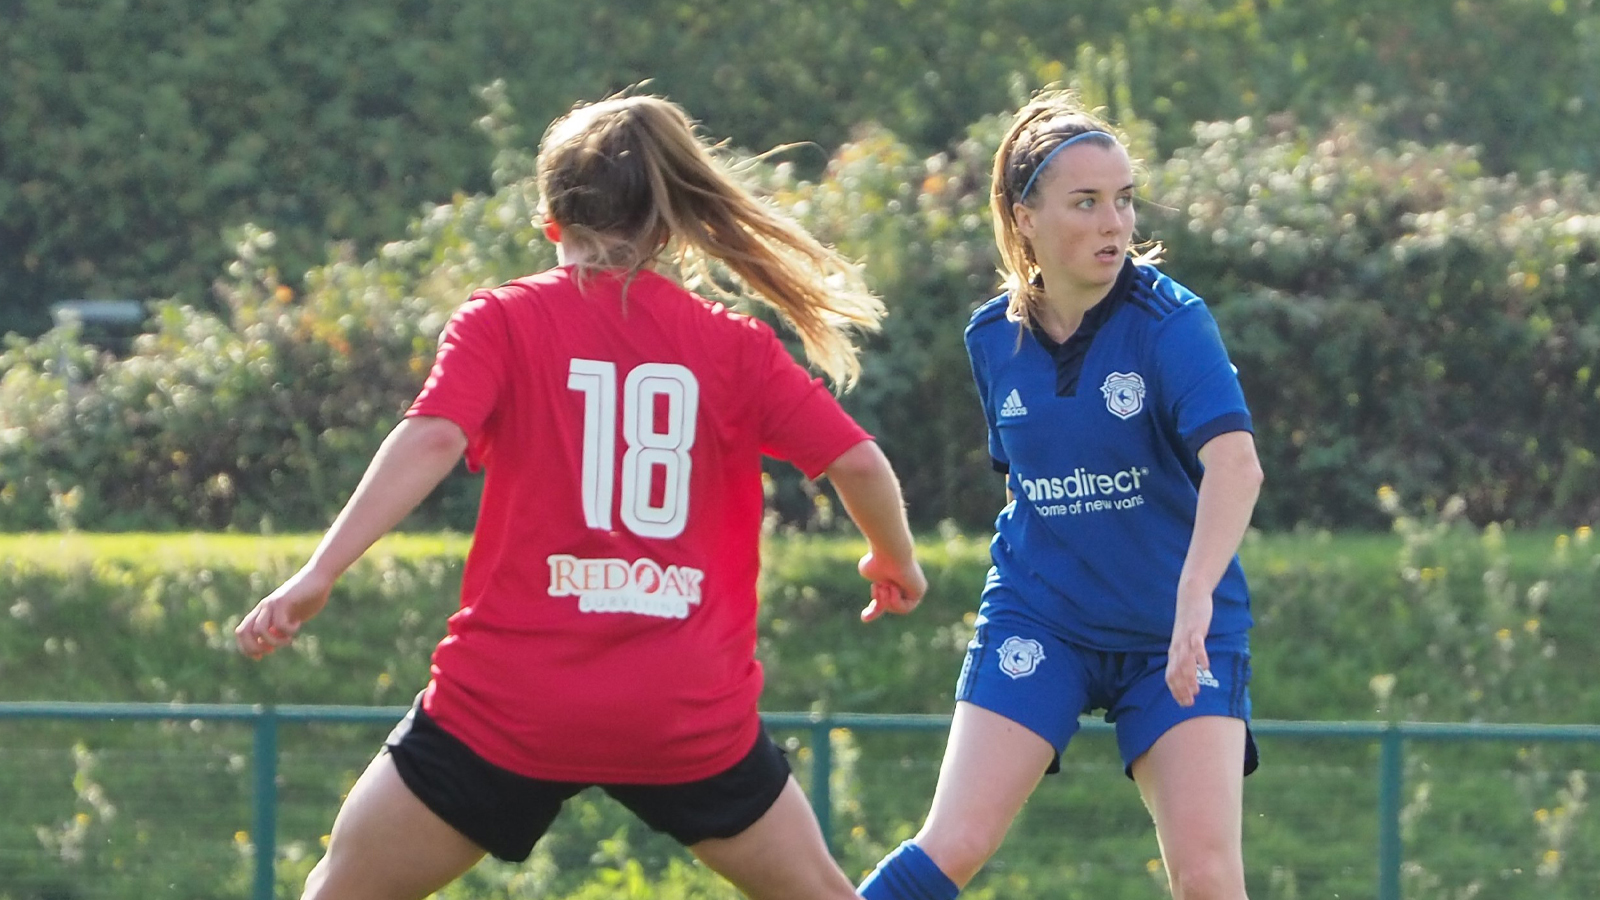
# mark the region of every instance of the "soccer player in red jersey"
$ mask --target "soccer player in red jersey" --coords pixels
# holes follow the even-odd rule
[[[552,124],[541,143],[537,172],[547,235],[558,245],[558,267],[472,296],[447,323],[427,383],[304,568],[256,605],[236,629],[239,648],[255,659],[286,645],[325,604],[335,579],[430,492],[461,459],[486,472],[481,507],[463,578],[461,605],[433,656],[431,681],[346,799],[303,896],[317,900],[424,898],[488,855],[524,860],[568,797],[597,785],[754,898],[854,898],[853,884],[832,861],[810,806],[757,716],[763,673],[755,657],[762,456],[788,460],[810,477],[827,476],[870,546],[858,569],[872,585],[863,620],[914,609],[927,587],[913,551],[897,478],[876,444],[790,355],[769,326],[695,294],[656,269],[667,253],[681,274],[706,276],[717,259],[795,328],[811,361],[844,387],[860,373],[850,330],[875,327],[884,312],[853,266],[752,196],[715,157],[679,107],[657,97],[627,96],[576,108]]]

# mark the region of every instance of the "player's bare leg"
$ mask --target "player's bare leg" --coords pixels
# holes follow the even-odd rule
[[[1246,899],[1242,854],[1242,762],[1245,754],[1246,728],[1242,720],[1217,715],[1186,720],[1165,733],[1150,750],[1133,763],[1132,772],[1155,823],[1161,853],[1174,900],[1242,900]]]
[[[379,754],[355,783],[335,820],[327,853],[309,875],[302,900],[421,900],[462,875],[485,855],[485,851],[436,816],[403,783],[388,753]]]
[[[1037,734],[1006,717],[964,701],[956,704],[951,730],[928,818],[913,841],[954,884],[964,887],[998,849],[1012,823],[1044,774],[1055,753],[1051,745]]]
[[[816,818],[798,782],[791,776],[776,802],[760,819],[735,837],[703,840],[689,848],[698,858],[754,900],[852,900],[857,897],[853,884],[842,872],[828,850]]]

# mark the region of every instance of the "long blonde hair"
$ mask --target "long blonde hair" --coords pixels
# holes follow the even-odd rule
[[[536,171],[543,213],[563,230],[561,239],[596,266],[636,271],[667,253],[691,284],[729,297],[710,272],[709,261],[719,260],[761,300],[777,310],[800,336],[807,358],[841,388],[847,390],[861,373],[854,330],[875,330],[886,312],[882,301],[867,288],[858,267],[818,241],[801,226],[755,197],[713,154],[714,148],[696,136],[694,123],[679,106],[662,98],[635,94],[578,106],[551,124],[541,142]]]
[[[1015,215],[1015,204],[1036,204],[1039,192],[1027,190],[1048,164],[1052,154],[1066,142],[1094,132],[1093,140],[1103,133],[1105,142],[1127,143],[1109,123],[1084,108],[1073,91],[1047,89],[1038,93],[1015,114],[994,157],[990,202],[993,226],[1000,262],[999,273],[1008,296],[1008,317],[1025,325],[1034,325],[1046,294],[1038,279],[1040,272],[1031,244],[1019,231]],[[1134,259],[1138,262],[1155,261],[1161,252],[1157,245]]]

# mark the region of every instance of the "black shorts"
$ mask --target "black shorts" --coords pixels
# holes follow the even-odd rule
[[[489,763],[439,726],[416,704],[387,738],[385,746],[406,786],[436,815],[498,859],[514,862],[525,860],[555,819],[565,801],[591,785],[602,789],[655,830],[666,833],[686,847],[710,838],[727,838],[742,833],[770,809],[786,785],[791,771],[784,753],[763,730],[746,756],[724,772],[702,780],[679,784],[600,784],[543,780],[519,775]]]

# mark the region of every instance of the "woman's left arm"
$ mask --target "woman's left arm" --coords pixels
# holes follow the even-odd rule
[[[1264,479],[1251,432],[1237,431],[1220,434],[1201,447],[1198,454],[1204,470],[1199,489],[1193,534],[1179,578],[1175,620],[1165,678],[1177,702],[1184,707],[1192,705],[1199,689],[1198,672],[1210,666],[1204,643],[1212,620],[1213,592],[1233,559],[1249,524]]]

